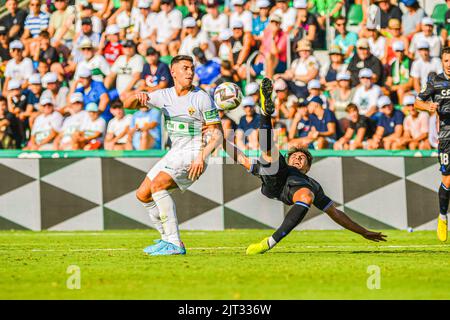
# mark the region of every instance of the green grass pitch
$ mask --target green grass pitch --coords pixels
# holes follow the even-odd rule
[[[143,254],[142,249],[151,243],[156,236],[156,231],[55,232],[0,231],[0,299],[450,299],[450,245],[440,244],[433,230],[409,233],[405,231],[386,231],[389,241],[385,243],[373,243],[347,231],[308,231],[294,232],[268,254],[256,256],[245,256],[245,249],[248,244],[260,240],[272,232],[266,230],[229,230],[220,232],[182,231],[182,237],[188,249],[187,256],[151,257]],[[70,265],[79,266],[81,289],[67,289],[67,280],[71,275],[66,272]],[[368,266],[378,266],[380,273],[380,289],[368,289],[367,282],[372,273],[368,273]]]

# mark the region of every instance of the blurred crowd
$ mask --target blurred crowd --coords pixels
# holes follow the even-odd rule
[[[0,149],[53,150],[133,150],[164,149],[171,143],[165,138],[161,111],[143,109],[132,112],[123,108],[124,100],[139,91],[149,92],[174,85],[169,70],[170,59],[177,54],[192,55],[195,61],[195,84],[213,94],[215,87],[228,80],[239,85],[245,96],[240,107],[228,113],[219,111],[226,137],[243,149],[258,150],[259,104],[259,82],[264,76],[273,79],[276,110],[273,119],[277,144],[284,149],[294,146],[318,149],[434,149],[437,145],[436,115],[416,111],[413,106],[417,94],[426,83],[430,74],[443,72],[439,52],[449,44],[450,16],[450,2],[437,1],[432,15],[428,16],[417,0],[357,0],[353,1],[331,0],[107,0],[30,0],[25,8],[19,8],[18,0],[6,0],[6,12],[0,19]]]

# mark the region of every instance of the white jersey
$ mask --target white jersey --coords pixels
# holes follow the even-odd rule
[[[221,123],[216,107],[210,95],[200,88],[195,88],[185,95],[179,96],[176,94],[175,87],[155,91],[148,94],[149,98],[148,105],[158,107],[164,116],[166,128],[172,143],[172,149],[180,149],[196,151],[200,150],[202,146],[202,128],[203,124],[210,124]]]
[[[90,137],[94,136],[97,132],[101,132],[101,136],[99,136],[96,140],[103,142],[106,128],[106,123],[104,119],[100,117],[94,121],[89,117],[82,125],[80,130],[84,132],[85,137]]]
[[[48,115],[42,114],[37,117],[33,125],[32,129],[31,134],[35,136],[36,143],[41,143],[45,139],[51,134],[52,130],[58,132],[62,124],[63,117],[59,112],[55,111],[53,113]]]
[[[112,133],[114,137],[118,136],[123,133],[126,129],[126,128],[130,126],[132,118],[132,116],[130,115],[125,115],[122,119],[112,118],[108,124],[107,131],[107,133]],[[128,138],[127,135],[125,135],[116,142],[120,144],[124,144],[126,143]]]
[[[81,131],[81,128],[84,123],[89,120],[89,116],[87,111],[83,110],[81,111],[76,113],[66,118],[63,123],[61,130],[62,135],[63,133],[63,139],[62,137],[61,143],[68,143],[72,140],[72,135],[76,132]]]

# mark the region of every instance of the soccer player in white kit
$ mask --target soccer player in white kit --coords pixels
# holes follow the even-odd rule
[[[199,88],[193,87],[194,69],[193,59],[189,56],[180,55],[173,58],[170,67],[171,74],[174,80],[174,87],[159,90],[149,93],[142,92],[131,97],[125,101],[125,108],[137,108],[144,105],[161,109],[165,119],[165,125],[172,143],[172,147],[168,152],[149,172],[137,191],[136,196],[143,204],[149,213],[152,222],[161,235],[161,239],[155,241],[156,243],[143,250],[150,255],[163,255],[186,254],[184,245],[180,238],[175,203],[170,193],[171,189],[179,188],[183,192],[206,170],[206,162],[211,154],[222,142],[223,137],[221,123],[215,104],[209,94]],[[209,139],[206,143],[203,135],[208,135]]]

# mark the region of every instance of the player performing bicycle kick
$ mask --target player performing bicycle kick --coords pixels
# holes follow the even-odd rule
[[[136,195],[148,212],[152,222],[161,235],[161,239],[155,241],[156,243],[144,249],[145,253],[152,255],[168,255],[185,254],[186,250],[180,236],[176,212],[176,205],[169,191],[176,188],[183,191],[190,187],[194,181],[198,179],[206,168],[206,161],[211,154],[222,142],[222,127],[218,112],[212,99],[205,91],[193,86],[194,72],[193,59],[189,56],[180,55],[173,58],[170,67],[170,71],[174,81],[174,87],[159,90],[149,93],[142,92],[131,97],[125,101],[124,107],[134,109],[144,106],[160,108],[164,115],[166,127],[172,143],[171,149],[149,172],[138,189]],[[209,135],[209,141],[204,143],[202,132],[204,125]]]
[[[320,184],[306,175],[312,165],[312,156],[307,149],[298,149],[290,150],[286,159],[277,149],[273,141],[271,115],[274,111],[274,104],[271,98],[273,88],[272,83],[268,78],[264,78],[260,88],[261,108],[260,139],[261,156],[258,161],[253,161],[228,141],[224,141],[225,149],[234,160],[242,165],[252,174],[260,178],[262,182],[261,192],[267,197],[278,200],[287,205],[292,205],[280,227],[269,237],[258,243],[252,244],[246,250],[248,255],[261,254],[271,249],[293,230],[303,219],[312,205],[325,212],[337,223],[343,227],[364,237],[369,240],[376,241],[385,241],[386,236],[380,232],[371,232],[353,221],[343,212],[337,209],[332,200],[326,196]]]

